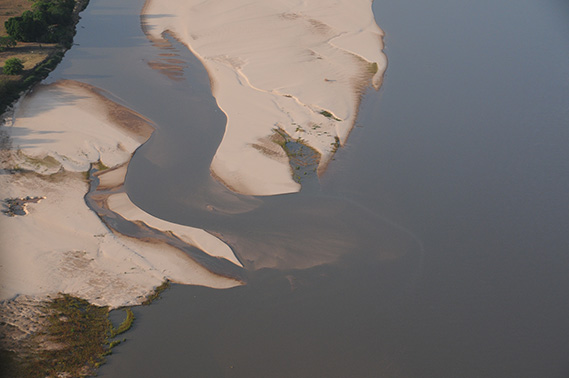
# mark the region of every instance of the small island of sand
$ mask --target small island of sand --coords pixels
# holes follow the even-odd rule
[[[294,181],[286,152],[274,144],[275,132],[283,133],[310,146],[320,154],[318,173],[323,172],[339,145],[345,142],[354,124],[362,92],[369,86],[379,88],[387,63],[383,53],[382,32],[375,22],[371,7],[372,0],[308,0],[304,1],[262,0],[222,0],[218,1],[186,0],[149,0],[143,11],[143,26],[151,39],[160,40],[166,32],[182,41],[202,62],[209,73],[214,96],[227,117],[225,134],[211,164],[211,173],[233,191],[253,195],[272,195],[300,191],[299,183]]]

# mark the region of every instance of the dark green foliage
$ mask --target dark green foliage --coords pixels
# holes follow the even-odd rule
[[[5,27],[8,34],[17,41],[30,42],[63,43],[67,45],[70,34],[73,36],[72,26],[73,22],[73,16],[74,0],[54,0],[52,1],[42,0],[34,2],[33,11],[25,11],[22,16],[9,18],[5,23]]]
[[[35,18],[44,22],[48,25],[52,25],[67,26],[72,24],[72,18],[71,16],[74,8],[75,2],[74,0],[61,0],[51,1],[42,0],[36,1],[33,5],[34,13]]]
[[[3,73],[7,75],[17,75],[21,73],[22,73],[24,67],[22,62],[20,59],[16,58],[11,58],[7,60],[6,60],[4,65],[3,68]]]
[[[28,42],[38,41],[47,34],[47,24],[38,19],[34,18],[34,13],[31,11],[26,11],[21,16],[8,19],[5,23],[6,32],[17,41]]]
[[[18,99],[20,91],[23,89],[23,85],[20,81],[14,80],[5,77],[0,79],[0,114],[4,112],[8,105]]]
[[[4,51],[10,48],[12,48],[16,46],[16,42],[14,38],[9,36],[0,36],[0,52]]]
[[[34,75],[38,77],[40,81],[41,80],[47,77],[52,70],[59,64],[63,57],[63,53],[58,53],[53,56],[39,65],[35,67],[34,71]]]

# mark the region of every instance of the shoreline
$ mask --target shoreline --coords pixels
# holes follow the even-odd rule
[[[66,52],[72,45],[72,40],[76,32],[76,27],[80,19],[80,14],[89,5],[89,0],[75,0],[75,5],[71,15],[72,25],[70,26],[73,36],[70,41],[60,41],[56,43],[48,44],[48,48],[43,47],[47,53],[44,59],[39,62],[29,69],[24,71],[19,79],[15,80],[10,79],[2,83],[0,90],[4,98],[0,99],[0,114],[3,114],[27,92],[31,90],[39,83],[48,76],[51,71],[60,63]],[[18,55],[19,47],[17,46],[1,53],[7,56]],[[22,45],[26,46],[35,44],[42,50],[42,43],[36,42],[18,42],[18,45]]]
[[[242,265],[228,245],[204,230],[163,221],[144,212],[130,201],[123,187],[129,162],[137,149],[149,139],[155,129],[152,122],[134,111],[116,103],[105,96],[106,91],[87,84],[70,80],[62,80],[51,84],[38,86],[19,100],[10,116],[0,126],[0,194],[4,208],[0,218],[2,252],[0,256],[0,315],[3,321],[0,328],[0,372],[28,376],[30,369],[62,373],[95,371],[120,340],[114,339],[113,328],[101,329],[99,323],[109,324],[109,310],[150,303],[166,284],[175,283],[223,289],[243,285],[246,279]],[[68,307],[61,311],[73,313],[82,324],[78,337],[58,336],[59,329],[69,328],[65,317],[53,312],[55,303]],[[79,339],[94,350],[80,353],[72,350]],[[99,314],[96,320],[72,306],[81,302],[85,310]],[[46,338],[61,346],[61,351],[45,343]],[[97,342],[89,338],[96,334]]]
[[[13,109],[13,116],[0,129],[8,129],[0,173],[0,194],[5,198],[42,198],[28,203],[23,215],[0,217],[0,227],[6,231],[1,242],[5,249],[0,260],[0,307],[8,306],[18,298],[31,297],[41,301],[58,294],[71,294],[98,306],[117,308],[141,304],[163,281],[216,288],[231,288],[245,283],[246,275],[240,260],[226,243],[207,231],[158,219],[136,207],[125,192],[124,181],[130,160],[135,152],[154,133],[152,122],[135,112],[110,100],[104,89],[71,80],[62,80],[51,84],[37,86],[22,97]],[[371,20],[367,37],[353,32],[360,24],[346,24],[342,18],[330,18],[316,9],[270,12],[255,26],[269,31],[275,15],[284,29],[271,37],[284,40],[275,57],[251,52],[222,52],[233,44],[227,41],[211,51],[202,51],[203,46],[193,47],[188,38],[197,39],[180,25],[192,18],[183,12],[174,13],[182,19],[156,37],[147,26],[149,8],[155,3],[148,0],[143,8],[142,25],[147,37],[156,44],[163,43],[162,34],[167,33],[187,46],[207,69],[212,93],[220,109],[227,117],[226,130],[209,169],[213,177],[235,192],[250,195],[270,195],[299,192],[302,186],[293,177],[290,155],[285,147],[275,141],[274,134],[280,130],[296,143],[306,145],[318,155],[315,172],[320,175],[354,126],[363,90],[371,86],[378,89],[387,63],[381,50],[383,33],[375,23],[368,0],[360,0],[361,12],[367,3]],[[280,67],[274,64],[281,59],[296,70],[303,72],[298,83]],[[301,27],[308,27],[307,42],[299,49],[291,48],[290,43],[305,35]],[[233,20],[222,17],[219,22],[240,23],[248,20],[243,10]],[[355,38],[358,43],[350,51],[345,44]],[[237,34],[239,41],[247,41],[247,34]],[[225,16],[233,5],[226,5]],[[262,38],[261,45],[272,41]],[[380,47],[370,54],[371,46]],[[312,12],[324,22],[312,17]]]

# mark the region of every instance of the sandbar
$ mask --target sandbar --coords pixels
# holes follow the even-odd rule
[[[116,215],[163,233],[178,233],[181,242],[201,250],[212,259],[223,259],[240,269],[241,265],[229,247],[216,237],[200,229],[170,223],[151,216],[135,206],[121,188],[128,164],[135,150],[148,139],[154,129],[152,123],[140,115],[109,100],[101,90],[76,81],[64,81],[36,87],[33,93],[24,97],[2,127],[5,131],[0,179],[0,198],[42,198],[26,205],[26,215],[17,216],[0,215],[2,252],[0,256],[0,301],[23,295],[41,298],[61,292],[76,295],[98,305],[117,307],[141,303],[152,290],[166,280],[184,284],[202,285],[217,288],[228,288],[242,284],[241,280],[211,272],[178,248],[131,237],[109,228],[87,204],[84,197],[89,190],[88,171],[95,167],[100,167],[99,179],[102,189],[113,191],[110,202]]]
[[[318,172],[323,173],[338,147],[345,143],[355,122],[362,92],[369,87],[379,88],[387,63],[383,49],[383,32],[376,24],[369,0],[148,0],[142,12],[143,26],[149,38],[159,42],[167,32],[182,41],[201,61],[209,73],[213,93],[220,108],[227,116],[225,133],[210,166],[213,175],[229,188],[239,193],[251,195],[271,195],[296,192],[302,187],[294,179],[285,151],[273,148],[273,135],[277,130],[309,145],[321,154]]]

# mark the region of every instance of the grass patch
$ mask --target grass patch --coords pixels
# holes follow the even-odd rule
[[[118,345],[124,341],[126,340],[124,339],[120,340],[116,340],[112,341],[109,345],[109,350],[110,350]]]
[[[96,369],[105,362],[105,356],[112,354],[112,349],[126,340],[110,340],[132,328],[135,317],[130,307],[126,309],[126,317],[118,327],[114,328],[109,318],[109,308],[92,305],[88,301],[66,294],[60,296],[46,303],[42,307],[45,314],[45,322],[43,328],[31,336],[31,341],[25,349],[20,350],[16,353],[12,351],[0,350],[0,372],[2,376],[27,378],[62,377],[82,377],[96,375]]]
[[[70,376],[79,377],[94,374],[95,369],[104,361],[103,356],[108,349],[108,336],[111,328],[111,324],[108,318],[109,308],[92,305],[83,299],[64,294],[46,304],[47,322],[45,329],[34,336],[34,342],[40,350],[27,352],[22,355],[6,355],[11,359],[6,371],[7,376],[28,377],[48,377],[63,376],[62,373],[66,373]]]
[[[135,318],[134,314],[130,308],[126,308],[126,317],[117,328],[112,327],[110,333],[110,337],[113,338],[129,330],[132,326],[135,319]]]

